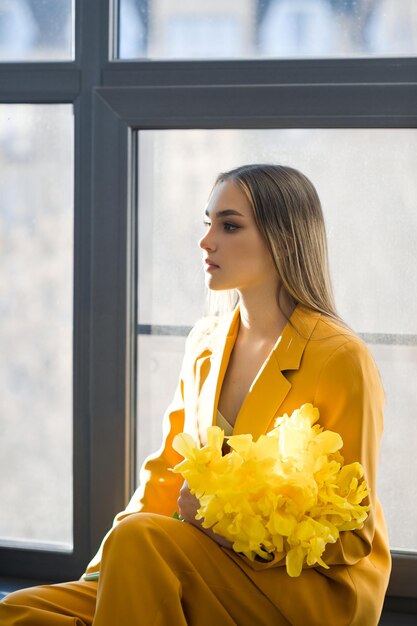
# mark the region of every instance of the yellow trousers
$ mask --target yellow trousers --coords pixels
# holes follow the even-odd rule
[[[105,544],[99,582],[80,581],[30,588],[10,594],[0,604],[0,626],[214,626],[289,626],[290,624],[249,576],[235,562],[227,552],[194,526],[164,516],[147,513],[132,514],[114,528]]]

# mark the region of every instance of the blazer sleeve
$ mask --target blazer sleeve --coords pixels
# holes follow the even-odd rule
[[[334,544],[329,544],[324,554],[324,561],[329,565],[352,565],[371,553],[374,539],[377,507],[376,488],[379,451],[383,428],[384,393],[378,370],[373,359],[365,345],[357,339],[346,343],[337,349],[328,359],[323,367],[316,393],[315,404],[320,409],[321,423],[324,428],[338,432],[342,437],[344,444],[341,451],[346,465],[358,460],[364,468],[364,477],[370,489],[369,502],[372,508],[362,529],[353,531],[342,531],[339,540]]]
[[[342,531],[339,538],[335,544],[328,544],[323,555],[324,562],[329,565],[353,565],[371,553],[375,532],[376,508],[376,478],[380,443],[383,427],[383,416],[384,394],[378,370],[373,359],[365,345],[358,339],[352,339],[333,350],[324,362],[318,377],[313,403],[320,411],[320,425],[326,429],[338,432],[342,437],[344,444],[341,451],[345,464],[357,461],[361,463],[364,469],[364,477],[370,489],[369,503],[366,499],[365,504],[371,503],[371,509],[362,529],[353,531]],[[285,566],[285,555],[277,554],[273,560],[267,563],[246,561],[255,569],[265,569],[277,566]]]

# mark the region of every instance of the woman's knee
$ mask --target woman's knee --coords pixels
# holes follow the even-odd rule
[[[188,550],[192,549],[200,532],[190,525],[162,515],[150,513],[135,513],[126,517],[114,527],[108,538],[104,547],[103,558],[107,558],[110,552],[120,558],[139,558],[138,553],[142,557],[156,551],[161,556],[167,552],[171,554],[185,548]]]
[[[110,536],[113,540],[122,541],[129,540],[137,536],[152,526],[151,518],[155,515],[150,513],[132,513],[127,516],[116,525],[112,530]]]
[[[33,588],[24,588],[10,593],[3,598],[0,603],[2,605],[24,605],[27,601],[30,596],[33,595]]]
[[[133,552],[143,544],[156,539],[156,537],[159,533],[159,527],[154,518],[162,517],[155,514],[149,513],[132,513],[119,522],[112,530],[106,542],[104,549],[105,552],[112,548],[123,553],[129,552],[130,549]]]
[[[128,540],[139,535],[148,533],[155,534],[161,533],[170,535],[178,526],[178,521],[163,515],[145,512],[147,513],[132,513],[119,522],[113,529],[111,535],[119,540]]]

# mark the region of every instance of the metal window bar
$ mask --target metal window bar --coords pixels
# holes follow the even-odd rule
[[[382,345],[394,345],[417,346],[417,335],[411,334],[376,333],[357,333],[366,343]],[[146,324],[137,324],[137,335],[168,336],[184,337],[188,335],[192,328],[191,326],[160,325]]]

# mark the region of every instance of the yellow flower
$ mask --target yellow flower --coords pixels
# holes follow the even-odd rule
[[[277,419],[273,430],[254,441],[250,434],[236,435],[227,438],[231,451],[223,457],[222,450],[224,432],[216,426],[208,428],[206,445],[200,448],[188,434],[175,436],[173,446],[185,459],[171,470],[181,473],[200,502],[197,517],[205,528],[211,528],[232,542],[234,550],[253,560],[258,556],[268,560],[273,558],[273,553],[282,553],[286,558],[286,568],[289,576],[299,576],[304,564],[328,568],[323,559],[326,545],[337,540],[340,532],[362,528],[370,507],[361,503],[369,494],[363,475],[363,467],[357,462],[345,466],[340,451],[344,443],[339,434],[324,430],[318,425],[319,411],[310,404],[305,404],[290,415],[285,415]]]
[[[177,435],[173,441],[173,448],[183,456],[184,460],[175,466],[172,470],[175,473],[181,473],[184,478],[188,483],[191,492],[199,498],[207,491],[211,491],[218,486],[219,476],[228,476],[232,477],[231,465],[235,466],[238,459],[233,459],[222,456],[222,447],[224,439],[224,432],[219,428],[215,426],[208,429],[207,438],[207,445],[201,448],[195,443],[191,435],[184,433]]]
[[[338,537],[338,531],[334,526],[325,524],[311,518],[304,520],[298,524],[293,534],[289,537],[288,542],[291,547],[287,554],[286,561],[288,575],[295,577],[300,575],[304,559],[310,567],[316,563],[327,569],[328,567],[321,558],[327,543],[334,543]]]

